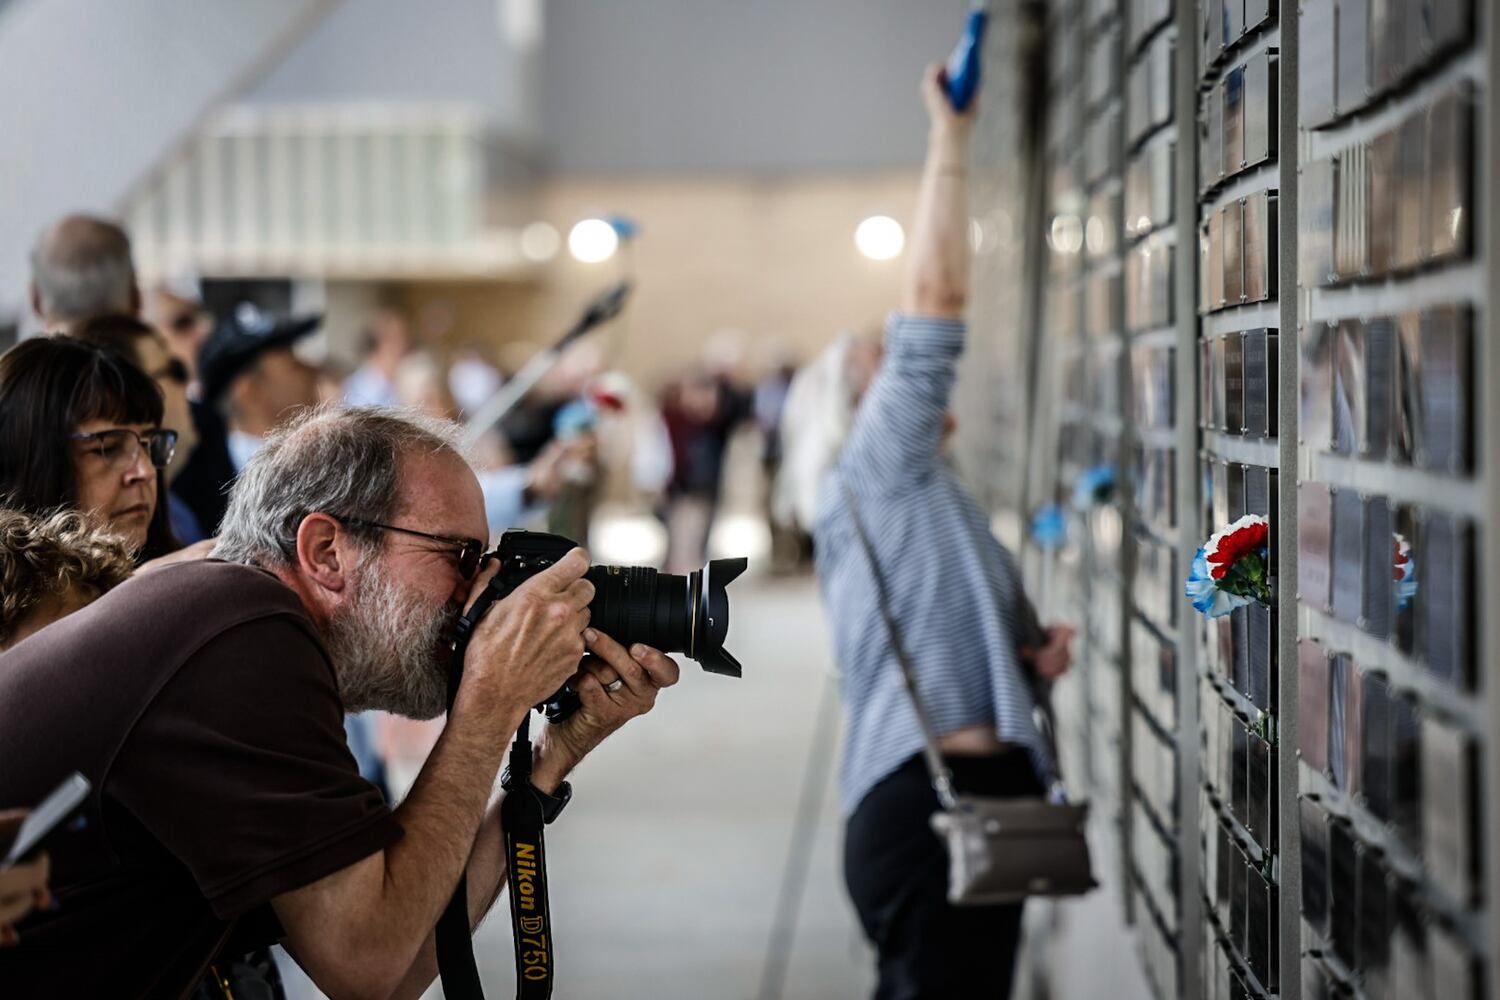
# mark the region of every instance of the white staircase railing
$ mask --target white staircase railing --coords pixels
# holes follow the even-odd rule
[[[233,106],[216,115],[128,200],[125,215],[133,236],[138,268],[144,283],[189,272],[208,275],[367,278],[494,276],[522,272],[529,266],[519,251],[518,227],[492,223],[500,215],[522,223],[530,170],[526,155],[490,131],[480,110],[461,105],[341,104],[305,106]]]

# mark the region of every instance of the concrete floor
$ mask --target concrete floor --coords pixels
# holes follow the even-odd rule
[[[830,1000],[870,996],[874,983],[873,957],[858,929],[841,879],[841,825],[834,779],[838,718],[827,635],[814,581],[751,577],[735,584],[729,646],[746,667],[741,680],[708,675],[686,660],[682,682],[660,700],[655,711],[615,735],[574,774],[575,800],[547,837],[558,969],[554,995],[562,1000]],[[1027,938],[1015,998],[1094,998],[1141,1000],[1149,996],[1113,891],[1058,905],[1034,902],[1028,909]],[[766,960],[810,757],[817,762],[811,797],[821,796],[805,877],[793,881],[802,892],[780,992],[762,989]],[[475,949],[491,1000],[515,995],[509,917],[503,900],[475,936]],[[292,967],[288,974],[291,1000],[313,1000],[321,995]]]

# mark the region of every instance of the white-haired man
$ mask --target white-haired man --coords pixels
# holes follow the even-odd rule
[[[135,315],[140,311],[141,298],[133,265],[129,237],[118,224],[105,219],[75,213],[59,220],[41,234],[31,253],[32,278],[30,292],[32,308],[48,332],[68,332],[76,324],[93,317],[112,313]]]
[[[494,571],[478,572],[486,524],[483,497],[447,426],[377,409],[315,410],[270,436],[238,480],[214,558],[140,576],[8,654],[0,677],[0,802],[35,801],[63,774],[78,769],[94,783],[87,830],[52,846],[53,886],[61,906],[28,922],[18,947],[0,952],[0,978],[24,996],[183,996],[215,959],[279,939],[323,991],[334,996],[418,996],[436,974],[432,929],[465,868],[474,922],[493,903],[505,878],[498,804],[489,802],[503,753],[524,714],[571,678],[582,710],[538,735],[533,784],[545,795],[607,734],[652,707],[658,690],[677,682],[677,664],[644,646],[628,651],[588,627],[587,557],[580,549],[531,579],[484,618],[467,650],[462,682],[444,732],[408,796],[393,813],[358,773],[343,739],[343,712],[374,708],[427,719],[444,711],[447,652],[459,612]]]

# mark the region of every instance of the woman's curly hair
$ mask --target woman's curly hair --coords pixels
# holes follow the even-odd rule
[[[17,625],[47,597],[60,597],[76,589],[92,600],[127,579],[133,570],[133,559],[122,541],[94,529],[80,512],[61,510],[39,518],[18,510],[0,508],[0,649],[10,645]]]

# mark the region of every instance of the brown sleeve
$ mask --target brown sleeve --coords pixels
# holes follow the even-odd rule
[[[218,916],[234,917],[278,895],[316,881],[392,844],[402,832],[377,789],[361,777],[345,741],[342,710],[332,669],[305,623],[284,613],[229,628],[190,657],[154,700],[122,747],[103,791],[120,802],[187,868]]]

